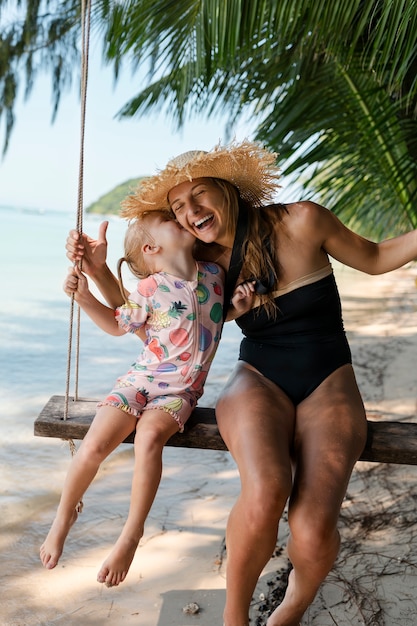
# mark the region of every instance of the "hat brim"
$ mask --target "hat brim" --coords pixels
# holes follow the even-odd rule
[[[143,212],[159,209],[169,209],[168,194],[171,189],[184,182],[200,178],[215,178],[225,180],[233,184],[238,190],[241,197],[254,206],[260,206],[271,201],[279,186],[278,182],[279,172],[276,162],[277,155],[254,142],[245,141],[227,146],[218,145],[211,152],[197,151],[187,152],[170,161],[165,168],[153,176],[143,180],[132,194],[128,195],[122,203],[121,215],[129,219],[135,218]]]

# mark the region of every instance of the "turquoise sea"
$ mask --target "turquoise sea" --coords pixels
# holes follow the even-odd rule
[[[67,366],[70,308],[70,301],[61,288],[70,263],[65,256],[65,241],[69,230],[75,227],[75,216],[57,211],[33,211],[0,206],[1,225],[0,234],[0,281],[1,291],[0,316],[0,465],[3,523],[13,520],[17,511],[29,501],[36,507],[37,498],[48,499],[48,474],[56,469],[56,462],[65,464],[68,460],[61,446],[57,455],[57,441],[33,436],[33,422],[50,396],[65,393]],[[116,377],[127,369],[140,350],[138,340],[133,336],[109,337],[81,315],[80,360],[78,391],[81,397],[99,398],[110,389]],[[206,387],[204,405],[212,406],[236,359],[240,332],[235,324],[228,324],[225,328],[221,344]],[[117,259],[122,255],[123,240],[126,223],[111,215],[108,231],[110,267],[115,268]],[[102,217],[84,217],[84,231],[96,237]],[[74,373],[71,372],[71,391],[74,391]],[[72,352],[72,364],[75,360],[74,346]],[[75,346],[75,328],[72,341]]]

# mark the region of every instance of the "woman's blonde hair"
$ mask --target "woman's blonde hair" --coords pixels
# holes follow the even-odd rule
[[[125,301],[126,299],[126,293],[123,284],[121,267],[125,261],[129,269],[136,278],[143,279],[153,273],[153,269],[149,265],[143,254],[143,246],[146,244],[154,244],[155,240],[147,229],[145,222],[148,217],[154,217],[159,214],[166,220],[173,219],[170,211],[164,210],[155,210],[147,212],[143,212],[135,219],[130,222],[127,229],[124,240],[124,256],[118,262],[117,267],[117,271],[121,292]]]
[[[240,197],[238,190],[234,185],[224,180],[213,178],[212,182],[223,191],[224,199],[223,209],[226,217],[226,230],[228,235],[236,233],[239,210],[246,211],[248,215],[248,230],[242,246],[242,256],[244,260],[241,273],[242,280],[259,279],[268,286],[268,293],[259,296],[261,302],[269,315],[274,316],[277,310],[272,293],[278,288],[279,266],[274,230],[274,221],[282,218],[283,205],[272,205],[268,207],[255,207]]]

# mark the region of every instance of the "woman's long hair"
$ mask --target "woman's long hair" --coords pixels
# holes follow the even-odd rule
[[[277,310],[272,294],[278,287],[278,282],[280,274],[280,268],[274,228],[277,219],[281,220],[285,206],[281,205],[267,207],[254,207],[240,198],[237,188],[227,181],[220,179],[211,179],[222,190],[225,198],[224,208],[226,216],[226,228],[229,235],[236,233],[239,209],[246,210],[248,214],[248,231],[245,236],[242,249],[243,263],[241,274],[242,280],[258,279],[268,286],[267,294],[259,295],[261,304],[265,307],[268,315],[274,316]]]

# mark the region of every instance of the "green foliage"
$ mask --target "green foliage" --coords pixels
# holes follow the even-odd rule
[[[80,3],[73,0],[62,0],[58,2],[53,0],[19,0],[13,10],[13,20],[5,21],[4,12],[8,15],[12,14],[8,0],[0,0],[0,118],[5,115],[6,121],[4,146],[3,152],[7,150],[11,132],[15,121],[13,113],[20,84],[24,80],[26,97],[29,96],[37,75],[46,70],[50,70],[54,96],[52,121],[59,105],[61,90],[71,87],[74,69],[79,67],[80,7]]]
[[[118,214],[120,209],[120,204],[123,199],[133,191],[143,178],[136,178],[130,179],[125,182],[120,184],[107,193],[101,196],[98,200],[86,207],[86,213],[107,214],[107,215],[114,214]]]
[[[181,125],[195,110],[213,115],[227,110],[231,121],[249,111],[254,124],[254,136],[279,153],[283,174],[295,174],[304,186],[305,194],[325,204],[365,235],[384,235],[417,225],[417,0],[186,0],[92,0],[92,36],[102,40],[104,60],[113,66],[116,79],[123,64],[149,69],[148,82],[137,94],[132,80],[132,96],[120,112],[120,116],[140,116],[151,110],[161,110]],[[16,18],[0,31],[0,117],[5,115],[5,144],[6,148],[14,122],[13,109],[21,75],[25,71],[27,91],[41,68],[52,74],[56,108],[62,90],[68,88],[73,74],[79,75],[80,1],[72,0],[19,0],[21,20]],[[0,10],[8,1],[0,0]]]

